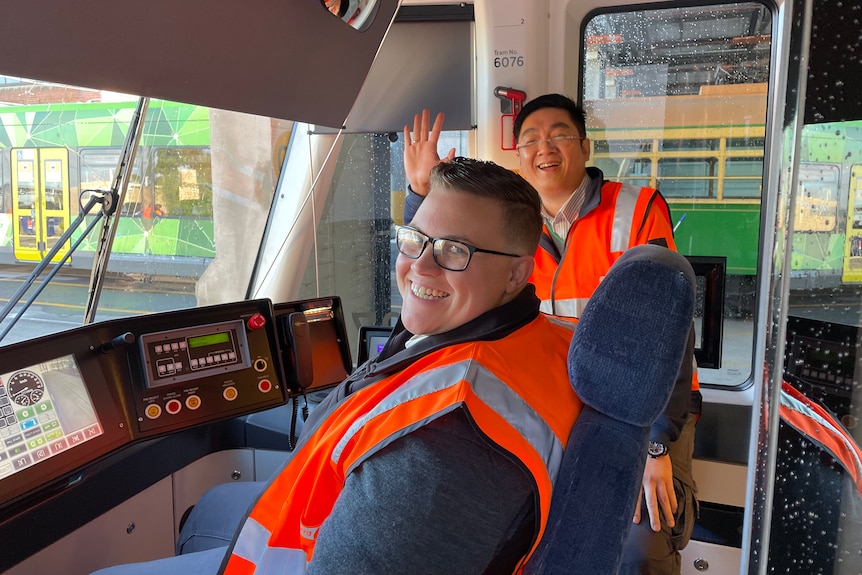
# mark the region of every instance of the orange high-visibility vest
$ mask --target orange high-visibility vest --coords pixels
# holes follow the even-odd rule
[[[531,554],[546,526],[553,487],[569,432],[582,406],[568,379],[566,362],[572,329],[556,325],[540,314],[535,320],[502,339],[452,345],[419,358],[411,366],[351,394],[333,408],[262,494],[243,526],[232,549],[224,573],[232,575],[303,573],[312,557],[318,530],[328,517],[350,472],[379,450],[439,416],[461,407],[466,408],[481,431],[493,442],[512,454],[531,472],[538,490],[540,524],[536,533]]]
[[[550,238],[551,233],[545,224],[543,231],[543,239],[535,255],[535,267],[530,280],[536,287],[536,294],[542,300],[540,311],[554,317],[569,320],[580,317],[585,305],[613,264],[627,250],[634,246],[649,243],[657,243],[676,251],[669,209],[664,199],[657,190],[647,187],[639,187],[608,181],[601,186],[599,203],[594,208],[583,214],[573,223],[565,242],[565,249],[560,258]],[[693,370],[692,391],[700,391],[696,365]]]
[[[601,187],[599,204],[579,217],[573,224],[565,240],[565,248],[560,259],[555,248],[547,243],[547,238],[540,245],[535,256],[535,267],[530,280],[536,287],[537,296],[542,300],[541,312],[563,318],[577,318],[611,266],[627,249],[641,244],[658,243],[675,250],[670,214],[666,203],[656,189],[626,185],[617,182],[605,182]],[[551,236],[546,226],[542,236]]]
[[[808,398],[786,381],[782,381],[779,406],[779,414],[782,419],[805,437],[825,450],[840,464],[853,480],[859,494],[862,495],[862,450],[847,429],[830,412],[817,402]]]

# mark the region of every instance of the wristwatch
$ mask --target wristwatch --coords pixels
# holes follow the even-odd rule
[[[648,454],[650,458],[657,458],[668,454],[668,447],[664,443],[652,441],[649,441],[648,448]]]

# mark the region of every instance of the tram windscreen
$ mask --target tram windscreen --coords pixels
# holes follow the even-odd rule
[[[74,356],[67,355],[24,368],[0,374],[0,460],[0,480],[39,463],[44,460],[76,447],[103,434],[103,430]]]

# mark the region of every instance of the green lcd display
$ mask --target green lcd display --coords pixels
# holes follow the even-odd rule
[[[190,349],[230,342],[229,332],[221,332],[219,333],[210,334],[188,338],[188,345]]]

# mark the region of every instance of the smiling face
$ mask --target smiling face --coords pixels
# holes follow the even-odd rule
[[[545,142],[518,150],[521,175],[538,190],[545,208],[554,215],[582,181],[586,174],[586,164],[590,156],[589,139],[563,141],[558,146]],[[518,140],[519,144],[532,140],[545,140],[561,135],[583,137],[568,112],[560,108],[543,108],[533,112],[523,120]]]
[[[519,257],[512,257],[476,252],[465,270],[458,272],[446,270],[437,265],[433,258],[431,245],[427,244],[419,259],[410,259],[399,253],[396,264],[397,284],[403,300],[401,319],[406,329],[414,334],[430,335],[448,332],[513,299],[525,284],[533,265],[532,253]],[[459,240],[479,248],[505,252],[520,253],[506,242],[507,232],[504,222],[504,211],[500,203],[492,198],[477,196],[449,189],[433,187],[412,220],[410,226],[433,238],[446,238]]]

